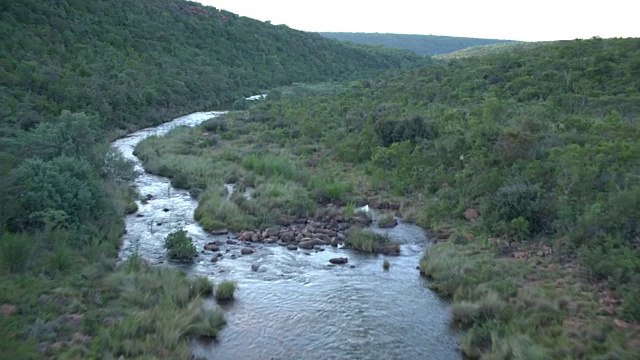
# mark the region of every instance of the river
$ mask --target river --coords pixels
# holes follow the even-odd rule
[[[387,232],[395,239],[401,241],[401,255],[388,257],[362,254],[328,246],[322,252],[292,251],[277,245],[258,245],[258,251],[252,255],[240,256],[241,244],[222,245],[223,259],[214,264],[210,262],[211,254],[201,254],[192,266],[169,264],[192,275],[205,275],[213,281],[232,280],[238,283],[234,301],[222,305],[227,323],[215,341],[205,343],[193,340],[192,347],[195,355],[209,359],[299,359],[462,359],[456,344],[457,334],[451,328],[448,306],[426,287],[427,281],[421,277],[416,267],[429,241],[421,228],[400,222],[394,229],[376,231]],[[224,244],[230,235],[215,236],[205,232],[193,219],[193,212],[198,203],[186,191],[172,188],[168,179],[143,172],[141,163],[133,154],[133,149],[143,139],[151,135],[161,135],[177,126],[194,126],[223,112],[200,112],[181,117],[158,126],[141,130],[113,142],[112,146],[120,150],[124,156],[135,161],[140,174],[134,182],[140,194],[151,199],[145,203],[138,202],[139,211],[126,217],[127,232],[124,237],[119,259],[125,259],[135,251],[153,264],[165,263],[164,239],[170,232],[182,228],[188,231],[199,250],[209,241],[220,240]],[[333,266],[327,260],[339,256],[348,257],[348,264]],[[385,258],[390,262],[390,270],[384,271],[381,264]],[[261,265],[257,272],[252,271],[252,263]],[[206,306],[216,306],[213,300],[209,300]]]

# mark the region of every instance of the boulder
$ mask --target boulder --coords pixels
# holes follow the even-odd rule
[[[316,243],[315,241],[308,238],[305,238],[303,242],[302,240],[297,246],[303,249],[313,249]]]
[[[204,245],[204,249],[210,251],[218,251],[220,250],[218,244],[214,242],[211,242]]]
[[[327,235],[323,233],[317,233],[313,235],[314,238],[324,242],[330,242],[330,237]]]
[[[280,240],[286,243],[291,242],[294,238],[294,236],[292,232],[291,231],[287,231],[280,236]]]
[[[250,231],[245,231],[240,234],[239,239],[243,241],[249,241],[251,240],[254,233]]]
[[[251,266],[252,271],[257,272],[259,270],[260,266],[261,265],[257,263],[253,263]]]
[[[252,233],[252,235],[250,239],[253,242],[258,242],[260,239],[260,235],[257,233]]]
[[[12,304],[4,304],[0,305],[0,315],[5,316],[3,317],[8,317],[13,314],[17,312],[17,306]]]
[[[280,231],[279,227],[272,227],[266,229],[263,234],[264,237],[274,237],[278,236]]]
[[[338,246],[338,242],[336,238],[334,238],[331,240],[331,244],[329,244],[333,247],[337,247]]]
[[[476,220],[479,216],[479,215],[478,211],[472,208],[468,208],[468,209],[464,211],[464,216],[467,220],[472,221]]]
[[[296,250],[299,248],[294,244],[289,244],[288,246],[287,244],[287,249],[290,250]]]
[[[338,258],[333,258],[329,259],[329,262],[333,264],[345,264],[348,262],[348,258],[344,257],[336,257]]]
[[[224,235],[229,233],[229,230],[225,228],[220,228],[222,229],[215,229],[209,232],[213,235]]]
[[[384,254],[387,255],[399,255],[400,251],[400,247],[399,244],[395,243],[385,243],[387,244],[383,244],[378,247],[378,253]]]
[[[242,255],[246,255],[253,254],[256,250],[252,248],[246,247],[241,249],[241,253]]]
[[[398,225],[398,223],[396,219],[394,218],[389,221],[379,221],[378,224],[378,228],[392,228]]]
[[[211,261],[213,263],[217,262],[219,260],[223,257],[222,254],[219,253],[215,255],[211,258],[210,262]]]

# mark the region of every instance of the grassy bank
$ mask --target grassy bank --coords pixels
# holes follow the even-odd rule
[[[204,310],[202,302],[203,297],[212,295],[212,285],[208,279],[188,279],[186,275],[166,267],[151,267],[135,256],[120,265],[116,265],[114,259],[101,255],[96,247],[90,261],[83,261],[81,255],[69,250],[53,255],[46,260],[51,263],[47,272],[23,272],[19,274],[4,274],[0,282],[0,303],[10,310],[0,316],[0,355],[8,359],[55,358],[148,358],[187,359],[192,356],[188,340],[192,337],[214,337],[223,324],[222,314],[216,310]]]
[[[506,247],[516,248],[518,244],[506,245],[481,237],[474,237],[469,240],[457,244],[452,241],[437,244],[428,249],[420,264],[421,272],[431,279],[430,288],[443,297],[450,299],[454,326],[464,330],[460,342],[461,350],[470,358],[501,359],[517,356],[524,359],[633,359],[637,357],[640,344],[640,338],[635,325],[615,318],[602,306],[610,292],[599,293],[598,288],[585,281],[583,270],[577,262],[557,254],[543,256],[541,250],[510,252]]]

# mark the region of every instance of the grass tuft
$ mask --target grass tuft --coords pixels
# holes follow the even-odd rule
[[[224,301],[233,299],[236,287],[236,283],[233,281],[223,281],[216,287],[215,296],[217,300]]]

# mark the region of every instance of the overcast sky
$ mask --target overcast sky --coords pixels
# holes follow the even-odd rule
[[[605,0],[601,1],[585,0],[539,0],[526,2],[515,0],[396,0],[392,1],[330,0],[313,1],[295,0],[200,0],[201,3],[241,15],[276,24],[284,24],[295,29],[307,31],[348,32],[369,32],[411,34],[424,34],[536,41],[599,37],[640,37],[640,0]]]

